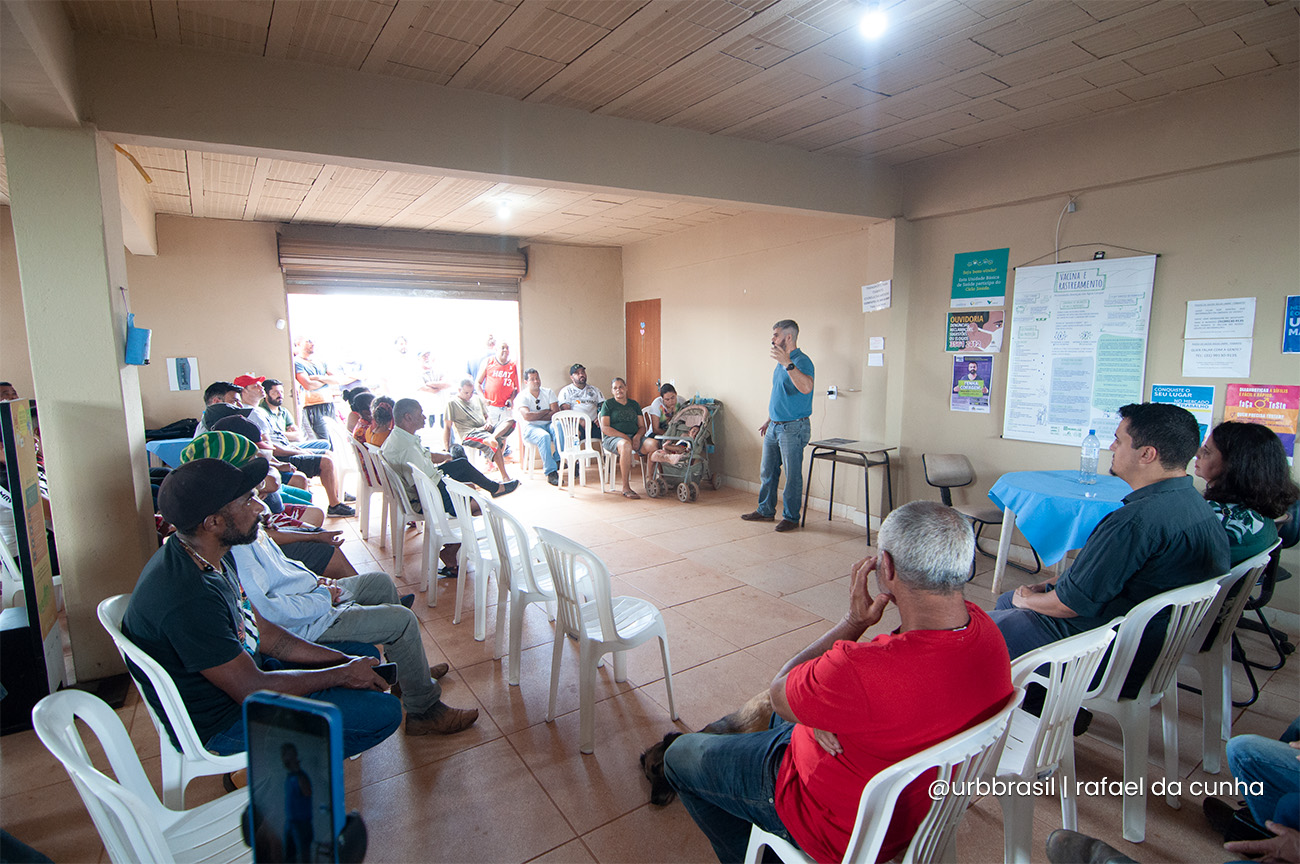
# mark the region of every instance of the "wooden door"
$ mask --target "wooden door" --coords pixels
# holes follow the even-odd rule
[[[660,374],[660,298],[625,303],[626,376],[629,388],[629,397],[645,408],[657,397],[657,384]]]

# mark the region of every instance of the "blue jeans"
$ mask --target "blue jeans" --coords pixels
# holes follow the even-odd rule
[[[777,773],[795,725],[773,713],[769,731],[730,735],[694,733],[678,737],[664,754],[665,776],[678,792],[684,806],[711,843],[720,862],[743,861],[748,845],[751,824],[794,843],[777,814],[774,802]]]
[[[1006,591],[996,600],[995,609],[988,613],[1001,632],[1007,644],[1009,654],[1012,660],[1026,653],[1059,640],[1060,635],[1048,627],[1044,621],[1045,616],[1031,610],[1015,608],[1011,603],[1014,591]]]
[[[1262,782],[1264,792],[1259,795],[1246,794],[1247,804],[1256,823],[1262,825],[1269,820],[1295,828],[1299,819],[1297,803],[1300,799],[1300,764],[1297,760],[1298,751],[1288,745],[1290,741],[1300,740],[1300,718],[1297,718],[1278,741],[1257,735],[1234,736],[1227,744],[1227,755],[1230,771],[1235,778],[1246,783]]]
[[[305,450],[322,452],[331,450],[331,442],[327,439],[313,439],[292,444],[290,445]]]
[[[366,751],[388,738],[401,724],[403,717],[401,702],[388,693],[335,687],[309,694],[309,698],[331,703],[339,708],[343,722],[342,737],[343,757],[348,757]],[[206,748],[220,755],[229,755],[246,751],[247,746],[243,716],[228,729],[217,733],[204,744]],[[266,671],[289,668],[270,658],[264,658],[262,666]]]
[[[526,441],[537,446],[542,458],[544,466],[544,471],[547,475],[559,471],[559,459],[554,434],[548,426],[539,426],[527,422],[523,427],[523,434]]]
[[[783,465],[786,472],[786,481],[782,497],[782,518],[797,523],[801,509],[803,488],[802,465],[802,453],[810,438],[810,419],[803,418],[783,423],[774,421],[770,422],[763,440],[762,458],[760,472],[760,492],[757,512],[764,516],[775,516],[777,500],[777,490]]]

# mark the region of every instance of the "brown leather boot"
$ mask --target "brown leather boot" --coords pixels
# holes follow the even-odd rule
[[[421,714],[407,714],[405,724],[405,733],[411,736],[433,734],[452,734],[465,730],[474,724],[479,714],[478,709],[456,709],[439,702],[432,708]]]

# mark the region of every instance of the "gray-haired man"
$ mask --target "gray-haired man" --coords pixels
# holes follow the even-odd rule
[[[1012,691],[1007,647],[989,616],[962,596],[974,553],[974,539],[967,519],[939,502],[915,501],[894,510],[880,527],[878,555],[861,560],[853,569],[848,611],[834,627],[787,663],[770,685],[773,719],[768,731],[734,735],[689,734],[676,739],[665,753],[665,772],[692,817],[708,837],[721,862],[742,860],[752,824],[792,841],[816,861],[843,858],[864,786],[879,771],[996,714]],[[924,784],[910,786],[899,799],[880,856],[887,861],[905,848],[931,804]],[[897,605],[900,626],[865,643],[857,640],[881,619],[889,603]],[[879,593],[871,594],[866,577],[874,570]]]

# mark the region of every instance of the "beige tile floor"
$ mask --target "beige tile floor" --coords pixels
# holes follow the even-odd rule
[[[648,598],[665,610],[681,724],[669,721],[659,656],[653,642],[631,653],[626,684],[615,683],[609,666],[601,671],[597,691],[595,755],[579,755],[576,650],[566,644],[556,722],[546,724],[552,630],[539,606],[529,606],[523,638],[521,687],[509,687],[494,653],[495,604],[487,608],[487,642],[472,640],[472,611],[453,626],[454,581],[439,580],[437,608],[416,599],[431,664],[447,659],[454,669],[443,682],[448,703],[482,710],[476,727],[455,737],[410,738],[399,733],[346,767],[347,806],[362,811],[371,829],[369,861],[526,862],[709,862],[712,850],[678,803],[660,809],[648,804],[648,785],[639,772],[637,754],[669,730],[697,728],[729,711],[767,684],[785,660],[822,633],[844,608],[850,566],[869,549],[862,528],[815,513],[803,531],[777,536],[768,525],[741,522],[737,516],[753,507],[753,495],[734,490],[704,491],[696,504],[603,495],[592,485],[570,496],[533,479],[502,502],[526,522],[551,527],[595,549],[612,568],[616,592]],[[0,826],[61,862],[107,860],[87,813],[65,773],[29,731],[0,738]],[[1112,796],[1079,799],[1080,830],[1106,838],[1141,862],[1227,860],[1202,818],[1199,798],[1184,792],[1178,811],[1154,797],[1147,806],[1147,840],[1138,846],[1120,840],[1120,801]],[[1275,736],[1300,712],[1300,659],[1276,673],[1262,673],[1265,693],[1254,707],[1237,710],[1234,730]],[[1002,815],[996,799],[983,799],[968,814],[959,833],[958,858],[965,863],[1002,860]],[[1121,777],[1118,725],[1099,715],[1089,734],[1077,741],[1079,778],[1086,781]],[[1200,696],[1180,693],[1180,773],[1185,782],[1210,779],[1200,768]],[[159,771],[158,738],[134,690],[120,713],[154,782]],[[392,550],[361,540],[356,519],[330,520],[347,533],[346,551],[359,569],[394,569]],[[1054,800],[1043,798],[1035,810],[1035,861],[1045,860],[1042,843],[1061,818]],[[421,541],[414,530],[407,536],[405,573],[395,575],[405,588],[415,591]],[[980,574],[967,590],[971,600],[990,608],[991,560],[980,558]],[[216,777],[193,782],[186,800],[196,804],[221,794]],[[1158,713],[1151,732],[1150,779],[1162,776]],[[1252,655],[1263,657],[1262,638],[1247,641]],[[1244,678],[1237,668],[1237,693],[1244,695]]]

